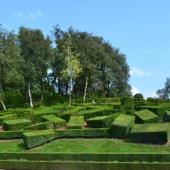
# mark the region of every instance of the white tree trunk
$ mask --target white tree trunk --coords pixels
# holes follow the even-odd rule
[[[69,99],[69,106],[71,106],[72,99],[71,95],[72,96],[73,85],[73,81],[71,76],[70,81],[70,86]]]
[[[6,110],[6,108],[5,104],[1,98],[0,101],[2,105],[4,110]]]
[[[83,103],[85,103],[87,91],[88,81],[88,77],[86,77],[85,83],[84,94],[83,99]]]
[[[32,96],[31,92],[31,88],[30,85],[31,87],[30,82],[29,80],[28,85],[28,92],[30,103],[30,107],[33,108]]]

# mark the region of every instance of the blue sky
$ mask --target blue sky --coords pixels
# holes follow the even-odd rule
[[[120,51],[127,55],[127,61],[131,69],[131,76],[130,83],[133,89],[133,92],[139,92],[143,93],[145,97],[154,96],[157,89],[163,87],[166,77],[170,77],[170,63],[168,59],[170,59],[170,0],[83,0],[11,0],[1,0],[0,11],[0,23],[6,28],[10,30],[17,30],[22,25],[28,27],[42,29],[45,34],[50,34],[55,24],[59,24],[65,31],[70,25],[81,31],[87,31],[97,35],[102,36],[114,46],[120,49]]]

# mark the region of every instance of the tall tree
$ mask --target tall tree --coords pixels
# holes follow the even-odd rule
[[[61,75],[62,75],[64,79],[68,79],[69,81],[70,88],[69,91],[69,105],[71,105],[71,101],[73,88],[73,81],[75,81],[75,80],[79,75],[81,71],[81,67],[80,63],[78,59],[78,53],[74,52],[76,51],[73,52],[71,48],[72,44],[70,35],[69,34],[63,46],[63,54],[65,58],[64,67],[62,71],[61,70]]]
[[[17,37],[13,32],[9,32],[1,27],[0,28],[0,101],[2,105],[4,110],[6,110],[6,108],[5,104],[3,100],[5,95],[5,91],[11,87],[16,88],[19,86],[21,81],[23,81],[23,78],[21,72],[22,59],[20,55],[20,49],[18,45],[18,42]]]
[[[156,93],[159,98],[162,99],[169,99],[170,97],[170,78],[167,78],[163,89],[158,89]]]
[[[51,42],[49,38],[45,38],[41,30],[37,29],[30,29],[22,27],[21,27],[19,31],[19,37],[21,50],[21,54],[23,58],[24,61],[23,72],[24,77],[27,88],[30,104],[31,107],[33,107],[32,94],[32,88],[36,85],[40,85],[41,95],[41,100],[43,100],[43,83],[44,79],[47,75],[48,64],[49,64],[51,53]]]

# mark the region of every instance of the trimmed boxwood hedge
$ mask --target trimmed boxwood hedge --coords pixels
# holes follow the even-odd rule
[[[54,126],[52,122],[48,121],[49,122],[45,122],[32,125],[24,128],[24,130],[41,130],[50,129],[54,129]]]
[[[3,115],[4,114],[0,115],[0,123],[2,126],[2,122],[5,120],[9,120],[18,118],[17,117],[17,115],[15,114],[9,114]]]
[[[115,113],[115,114],[108,116],[97,116],[93,118],[88,119],[86,120],[87,122],[87,126],[93,128],[99,128],[110,127],[110,126],[112,122],[120,113]]]
[[[64,127],[66,124],[66,120],[63,119],[55,116],[56,115],[45,115],[47,116],[42,116],[42,119],[45,121],[49,121],[53,122],[54,126],[54,128]]]
[[[128,115],[120,114],[113,122],[111,126],[111,136],[115,138],[126,138],[129,134],[134,124],[135,118],[136,117]]]
[[[106,137],[106,138],[110,136],[110,129],[108,128],[88,128],[84,129],[73,129],[59,130],[55,130],[55,138],[79,138],[77,137],[81,138],[79,137],[86,138],[91,138]]]
[[[67,125],[67,128],[72,129],[79,129],[83,128],[84,122],[84,117],[82,116],[71,116],[69,121]]]
[[[63,170],[67,169],[72,170],[81,170],[79,169],[88,170],[106,170],[104,169],[113,170],[146,170],[144,169],[151,170],[158,170],[162,169],[165,170],[169,170],[170,164],[169,162],[164,163],[160,163],[156,162],[155,163],[145,162],[120,162],[114,161],[116,162],[91,162],[93,161],[88,162],[84,162],[78,161],[79,162],[73,161],[63,161],[65,162],[57,161],[40,161],[16,160],[0,160],[0,168],[4,169],[21,170]]]
[[[7,120],[3,121],[3,126],[4,130],[10,131],[9,130],[11,131],[14,130],[19,130],[23,129],[27,126],[31,125],[33,123],[28,119],[15,119],[11,120]]]
[[[0,131],[0,139],[17,139],[22,138],[22,136],[23,132],[21,131]]]
[[[149,124],[138,124],[134,125],[131,132],[129,136],[129,140],[133,142],[143,143],[156,144],[163,144],[167,143],[168,139],[168,130],[169,126],[168,124],[160,123],[153,123]]]
[[[154,123],[158,122],[158,116],[156,115],[152,112],[149,110],[145,109],[143,110],[142,110],[134,112],[135,117],[136,115],[135,119],[135,123]]]
[[[116,111],[118,111],[111,108],[106,107],[108,108],[106,108],[102,107],[104,108],[99,108],[87,110],[85,110],[78,112],[79,115],[84,116],[84,118],[85,120],[91,118],[98,116],[105,116],[110,115],[116,112]]]
[[[30,149],[31,148],[33,148],[44,144],[51,141],[55,138],[54,134],[54,130],[39,130],[37,131],[24,132],[23,134],[23,137],[25,146]]]
[[[136,107],[136,110],[140,110],[147,109],[151,111],[156,114],[157,114],[158,117],[160,122],[162,122],[165,112],[165,108],[160,106],[140,106]]]
[[[170,111],[168,110],[166,110],[164,116],[164,121],[166,122],[170,122]]]

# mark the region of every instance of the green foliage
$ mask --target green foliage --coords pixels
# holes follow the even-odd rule
[[[0,134],[0,139],[17,139],[20,138],[18,139],[22,138],[22,136],[23,132],[21,131],[1,131]]]
[[[139,93],[138,93],[134,95],[134,99],[137,100],[144,100],[143,94]]]
[[[4,120],[16,119],[17,117],[17,115],[16,114],[12,114],[6,113],[8,114],[4,114],[0,115],[0,123],[1,125]]]
[[[116,112],[118,110],[115,110],[109,107],[100,107],[98,108],[86,110],[83,110],[77,113],[80,115],[85,117],[84,118],[85,120],[91,118],[98,116],[103,116],[110,115]]]
[[[168,130],[169,126],[167,124],[159,123],[151,124],[153,123],[149,124],[141,124],[136,125],[133,127],[129,137],[130,141],[142,143],[157,144],[163,144],[167,143],[168,139]]]
[[[14,119],[12,120],[7,120],[3,121],[3,126],[4,130],[10,131],[15,130],[19,130],[23,129],[27,126],[31,125],[33,123],[28,119]]]
[[[93,128],[99,128],[110,127],[110,126],[112,122],[120,113],[114,113],[113,115],[105,116],[97,116],[86,120],[87,122],[87,126]]]
[[[127,111],[129,115],[130,114],[134,111],[134,99],[129,97],[121,97],[120,101],[121,99],[121,110],[123,111]]]
[[[166,122],[170,122],[170,111],[168,110],[166,110],[164,116],[164,121]]]
[[[135,108],[138,110],[147,109],[151,111],[156,114],[157,114],[158,117],[160,122],[164,119],[163,118],[165,112],[165,108],[161,106],[139,106]]]
[[[63,119],[55,116],[56,115],[45,115],[47,116],[42,116],[42,119],[45,121],[50,121],[54,124],[54,128],[64,127],[66,124],[66,120]]]
[[[24,130],[43,130],[50,129],[54,129],[54,127],[53,123],[49,121],[50,122],[45,122],[32,125],[24,128]]]
[[[143,110],[142,110],[134,112],[135,117],[136,115],[135,122],[138,123],[151,123],[158,122],[158,116],[156,115],[152,112],[149,110],[145,109]]]
[[[88,138],[107,137],[105,138],[109,137],[110,133],[109,128],[88,128],[84,129],[73,129],[59,130],[55,130],[55,138],[64,138],[62,137],[67,138]]]
[[[54,138],[54,131],[52,130],[40,130],[42,131],[37,131],[25,132],[23,133],[24,143],[25,146],[30,149],[31,148],[33,148],[44,144],[48,142],[53,140]]]
[[[129,134],[134,124],[135,118],[134,116],[124,115],[125,114],[120,114],[113,122],[111,126],[111,136],[115,138],[126,138]]]
[[[72,129],[79,129],[83,128],[84,124],[84,117],[82,116],[71,116],[69,121],[67,125],[67,128]]]

